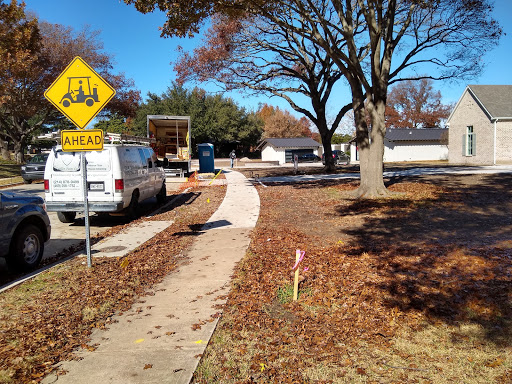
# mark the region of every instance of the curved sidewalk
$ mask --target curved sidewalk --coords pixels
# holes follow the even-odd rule
[[[207,222],[187,253],[187,260],[153,289],[154,295],[145,296],[128,311],[113,318],[114,322],[107,331],[95,330],[89,345],[98,345],[96,351],[79,350],[80,361],[63,362],[60,367],[69,372],[63,376],[49,375],[42,383],[167,383],[188,384],[216,326],[221,310],[219,305],[225,303],[234,266],[244,256],[250,241],[250,234],[258,219],[260,202],[256,189],[240,172],[227,171],[226,176],[228,183],[225,197],[218,209]]]

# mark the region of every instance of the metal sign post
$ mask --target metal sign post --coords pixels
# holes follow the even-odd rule
[[[91,250],[90,241],[90,234],[89,211],[88,197],[87,174],[87,163],[86,159],[85,152],[81,152],[81,161],[82,177],[83,185],[84,207],[85,228],[86,234],[86,246],[87,264],[89,268],[92,266]]]
[[[77,127],[80,131],[66,130],[61,131],[62,152],[81,152],[81,161],[83,188],[87,262],[88,268],[92,266],[90,243],[90,232],[87,175],[87,169],[85,151],[103,151],[104,136],[102,130],[85,130],[85,128],[103,108],[115,96],[115,90],[81,58],[77,56],[73,60],[45,92],[44,96]]]

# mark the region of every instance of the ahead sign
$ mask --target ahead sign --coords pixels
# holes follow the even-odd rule
[[[46,91],[44,95],[51,103],[80,129],[84,129],[106,104],[112,99],[115,94],[115,90],[83,60],[77,56]]]
[[[65,152],[94,151],[102,151],[103,149],[104,138],[102,130],[62,130],[61,133],[61,140],[62,150]]]

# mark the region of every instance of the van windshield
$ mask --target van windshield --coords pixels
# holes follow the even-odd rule
[[[57,172],[76,172],[80,171],[80,154],[77,152],[64,152],[58,149],[55,153],[55,157],[53,165],[53,170]],[[110,149],[106,148],[102,151],[86,152],[87,171],[95,171],[93,172],[103,171],[107,172],[110,171]]]

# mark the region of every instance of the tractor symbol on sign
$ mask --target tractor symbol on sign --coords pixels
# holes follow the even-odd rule
[[[91,94],[90,77],[68,77],[68,91],[62,98],[60,102],[64,107],[69,107],[73,103],[85,103],[89,107],[93,106],[95,102],[99,102],[97,88],[93,88]],[[85,85],[88,93],[84,93],[83,86]],[[85,80],[86,84],[84,84]]]

